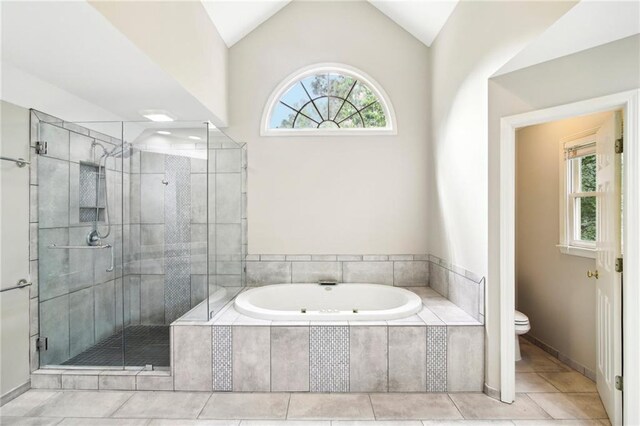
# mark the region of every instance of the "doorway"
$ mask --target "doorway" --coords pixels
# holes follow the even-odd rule
[[[637,220],[640,215],[640,195],[639,180],[640,152],[637,141],[639,116],[638,105],[638,90],[627,92],[502,118],[500,144],[500,202],[499,259],[500,317],[501,401],[512,402],[515,398],[515,347],[514,343],[515,329],[514,323],[515,303],[515,218],[516,194],[515,190],[516,130],[528,126],[576,116],[622,109],[625,125],[623,138],[626,142],[625,151],[625,171],[622,177],[624,202],[623,211],[623,248],[624,256],[634,260],[640,257],[640,227]],[[613,333],[606,349],[612,366],[606,371],[610,382],[615,381],[615,376],[622,376],[622,358],[631,359],[640,355],[640,339],[631,327],[622,328],[622,324],[638,324],[640,316],[636,308],[640,302],[640,291],[629,283],[637,282],[640,275],[640,269],[637,262],[628,262],[620,290],[626,296],[622,301],[619,293],[613,295],[614,299],[606,309],[612,309],[612,316],[619,324],[608,324],[622,333]],[[623,416],[626,423],[640,422],[640,410],[634,402],[640,399],[640,369],[632,363],[626,363],[624,373],[627,384],[623,392],[616,391],[613,395],[614,400],[611,418],[613,424],[621,424]],[[622,349],[622,338],[625,344]]]
[[[621,127],[621,111],[606,111],[523,127],[516,132],[516,348],[516,392],[523,392],[551,413],[556,408],[554,399],[569,399],[584,414],[594,418],[607,418],[607,412],[612,410],[614,385],[607,380],[609,362],[606,351],[597,351],[598,346],[607,344],[611,332],[619,334],[619,330],[607,330],[605,326],[613,321],[598,321],[598,316],[612,315],[613,311],[599,312],[598,306],[604,306],[610,292],[620,287],[620,276],[608,277],[605,266],[596,258],[607,236],[612,236],[611,247],[621,248],[620,220],[621,216],[620,179],[613,181],[618,203],[608,204],[598,194],[606,194],[607,168],[598,153],[598,146],[614,142]],[[603,156],[620,166],[622,153],[616,156]],[[615,228],[615,233],[605,230],[606,225]],[[600,146],[600,153],[606,152],[606,146]],[[566,393],[555,398],[554,392]]]

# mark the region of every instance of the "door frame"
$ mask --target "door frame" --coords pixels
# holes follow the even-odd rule
[[[628,218],[640,218],[640,143],[639,139],[640,113],[639,105],[640,89],[624,92],[587,100],[500,118],[500,184],[499,197],[500,203],[499,256],[500,324],[500,369],[501,401],[510,403],[515,400],[515,350],[513,342],[515,334],[514,318],[515,306],[515,200],[516,158],[515,154],[516,130],[523,127],[594,113],[622,109],[624,120],[624,146],[623,195],[624,199],[623,220],[623,252],[626,259],[622,287],[623,298],[621,302],[623,328],[622,339],[624,343],[621,356],[626,360],[640,359],[640,336],[637,332],[640,321],[640,276],[640,262],[629,261],[633,259],[640,259],[640,221]],[[624,366],[623,418],[627,424],[640,424],[640,375],[640,365],[628,361]]]

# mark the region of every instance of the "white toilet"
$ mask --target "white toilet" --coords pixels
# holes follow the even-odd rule
[[[525,334],[530,331],[530,325],[529,318],[524,314],[516,310],[515,313],[515,334],[516,332],[515,341],[515,360],[518,361],[522,360],[520,349],[519,340],[518,336]]]

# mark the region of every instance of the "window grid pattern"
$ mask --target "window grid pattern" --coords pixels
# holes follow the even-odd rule
[[[270,122],[270,128],[281,129],[327,129],[370,128],[374,129],[387,128],[387,119],[382,102],[370,87],[360,79],[339,73],[326,73],[315,75],[298,80],[284,93],[271,113]]]
[[[571,246],[590,248],[595,247],[596,233],[596,175],[595,146],[589,146],[577,155],[571,155],[571,151],[568,152],[567,160],[568,172],[568,195],[567,199],[568,225],[568,240]]]

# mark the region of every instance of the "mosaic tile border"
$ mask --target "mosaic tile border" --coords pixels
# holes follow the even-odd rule
[[[310,326],[309,358],[310,378],[310,392],[349,392],[350,368],[349,360],[350,352],[350,335],[348,326]]]
[[[232,380],[233,375],[232,344],[232,330],[231,326],[212,326],[212,351],[213,391],[233,391],[233,386]]]
[[[427,378],[427,392],[446,392],[447,388],[447,330],[446,326],[433,326],[427,328],[426,332],[427,346],[427,362],[426,366]]]
[[[191,261],[190,257],[191,237],[191,187],[190,158],[171,155],[164,155],[164,162],[166,183],[164,190],[165,239],[164,244],[164,257],[165,265],[164,286],[165,322],[170,323],[177,319],[191,308]]]

